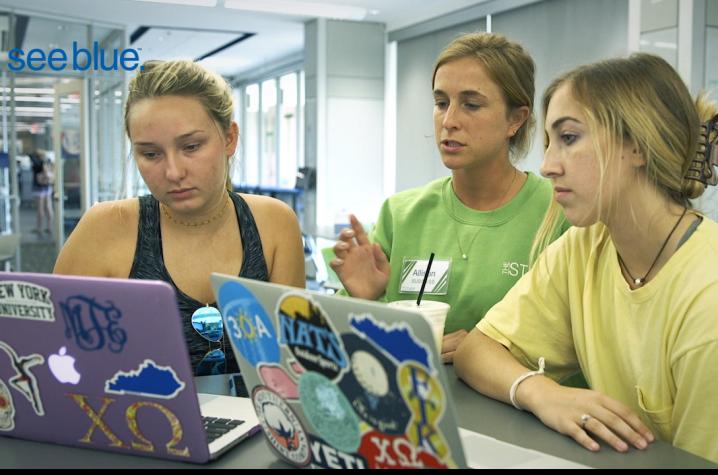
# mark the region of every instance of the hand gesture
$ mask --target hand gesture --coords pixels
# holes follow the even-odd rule
[[[351,228],[345,228],[339,233],[339,238],[334,247],[335,258],[330,263],[331,268],[335,271],[348,293],[354,297],[375,300],[382,296],[385,292],[388,284],[390,273],[390,263],[379,245],[371,243],[362,225],[354,215],[349,214]]]

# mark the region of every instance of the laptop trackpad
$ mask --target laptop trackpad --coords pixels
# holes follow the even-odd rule
[[[589,468],[589,467],[573,462],[536,451],[511,444],[463,428],[459,428],[460,437],[463,445],[467,463],[470,468],[482,469],[489,468],[497,469],[520,468]]]
[[[255,424],[256,416],[251,399],[202,393],[198,393],[201,415],[207,417],[213,417],[244,420]]]

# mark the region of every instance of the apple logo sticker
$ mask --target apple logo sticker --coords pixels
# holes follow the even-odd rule
[[[49,356],[48,363],[51,372],[56,379],[61,383],[67,383],[75,385],[79,383],[81,376],[79,372],[75,368],[75,358],[66,354],[66,347],[64,346],[59,349],[58,354],[53,354]]]

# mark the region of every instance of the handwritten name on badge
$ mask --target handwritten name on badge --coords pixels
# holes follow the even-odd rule
[[[400,293],[419,293],[425,276],[428,265],[428,260],[414,259],[409,259],[405,258],[402,265]],[[451,263],[451,259],[434,259],[428,276],[424,293],[431,295],[446,295],[448,291]]]

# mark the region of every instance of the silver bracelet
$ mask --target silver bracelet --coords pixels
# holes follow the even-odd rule
[[[532,376],[544,374],[545,364],[544,357],[540,357],[538,361],[539,369],[536,371],[531,371],[523,374],[518,377],[513,383],[510,389],[509,394],[510,401],[514,407],[520,410],[524,410],[518,403],[516,399],[516,392],[518,387],[520,383]]]

